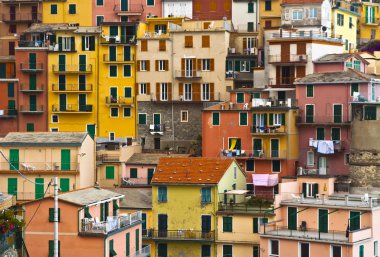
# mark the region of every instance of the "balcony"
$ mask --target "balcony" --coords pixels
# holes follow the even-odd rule
[[[258,204],[246,202],[242,203],[224,203],[220,202],[218,206],[218,212],[229,213],[250,214],[258,214],[256,215],[264,214],[269,215],[267,214],[274,215],[273,207],[271,205],[265,204]]]
[[[94,112],[93,111],[92,105],[87,105],[89,104],[83,105],[69,104],[67,105],[52,105],[52,112],[55,113],[77,114],[90,113]]]
[[[234,27],[234,31],[236,32],[243,33],[256,33],[260,32],[258,30],[258,26],[249,26],[246,24],[238,24],[236,25],[238,26]]]
[[[164,31],[148,30],[144,32],[144,38],[170,38],[170,35],[168,31]]]
[[[126,7],[124,7],[122,8],[120,4],[116,4],[115,6],[114,4],[114,9],[113,9],[116,14],[122,16],[130,16],[128,15],[136,16],[140,16],[144,10],[142,4],[130,4]]]
[[[295,77],[281,76],[278,78],[269,78],[268,84],[269,86],[274,88],[278,87],[282,88],[283,87],[294,87],[293,82],[294,84]]]
[[[295,99],[289,98],[285,100],[270,99],[254,98],[252,100],[252,108],[256,109],[265,108],[266,110],[270,110],[272,108],[296,108],[297,106],[297,100]]]
[[[136,56],[132,54],[129,56],[124,56],[124,54],[119,54],[115,56],[111,56],[108,54],[104,54],[103,57],[103,62],[106,63],[134,63],[135,57]]]
[[[165,124],[150,124],[149,126],[149,130],[150,134],[155,135],[163,135],[166,129],[165,126]]]
[[[206,232],[196,230],[186,229],[188,230],[182,229],[184,230],[148,230],[147,233],[147,237],[156,240],[161,240],[168,241],[166,240],[177,241],[206,241],[210,242],[214,241],[215,237],[215,235],[214,231]]]
[[[349,118],[344,116],[338,115],[305,115],[301,116],[297,116],[297,124],[300,125],[338,125],[345,126],[343,125],[349,126],[351,122]]]
[[[142,212],[138,210],[138,212],[116,216],[108,216],[107,221],[97,222],[91,218],[92,219],[85,218],[81,220],[81,228],[79,233],[82,235],[94,235],[99,234],[103,235],[112,232],[114,232],[125,227],[129,227],[135,225],[140,224],[142,220]]]
[[[287,134],[287,126],[276,125],[272,125],[272,126],[263,127],[259,126],[251,126],[251,130],[250,130],[252,135],[265,136],[285,135]]]
[[[44,90],[44,85],[42,84],[37,85],[33,85],[21,83],[19,88],[20,92],[27,93],[42,93]]]
[[[136,178],[126,177],[122,177],[121,180],[121,187],[139,186],[147,186],[148,184],[148,178]]]
[[[113,36],[107,35],[101,37],[101,44],[136,44],[136,37],[135,35]]]
[[[119,162],[120,160],[120,155],[118,154],[97,154],[96,159],[97,162],[106,163]]]
[[[281,30],[283,31],[273,33],[267,38],[270,39],[280,40],[295,39],[303,39],[301,40],[308,39],[312,39],[325,41],[338,43],[342,43],[342,39],[338,38],[328,37],[328,34],[325,32],[317,32],[312,30],[308,31],[296,31],[298,32],[291,31],[287,31]]]
[[[23,72],[29,73],[33,73],[42,72],[44,69],[43,63],[20,63],[20,70]]]
[[[176,70],[175,73],[175,78],[179,80],[190,80],[201,79],[201,72],[196,70]]]
[[[40,13],[23,12],[19,13],[18,12],[16,13],[3,13],[2,16],[2,21],[8,23],[37,23],[42,21],[42,14]]]
[[[107,96],[106,99],[106,104],[110,106],[129,106],[134,104],[134,97],[121,97],[115,98]]]
[[[52,172],[62,171],[67,172],[79,172],[79,163],[73,162],[58,162],[60,161],[54,162],[34,162],[20,161],[18,162],[11,162],[12,166],[7,162],[0,162],[0,173],[17,173],[16,168],[26,173],[40,173],[38,174],[44,173],[49,174]]]
[[[29,114],[43,114],[45,109],[43,105],[21,105],[19,111],[20,113]]]
[[[71,73],[78,74],[88,73],[92,73],[92,65],[90,64],[86,65],[52,65],[52,69],[53,73],[64,74]]]
[[[378,18],[374,17],[376,18],[364,17],[366,16],[360,18],[361,25],[362,24],[372,26],[378,26],[380,23],[380,18]]]
[[[0,119],[12,118],[16,118],[17,116],[17,110],[15,109],[7,109],[3,110],[0,110]]]
[[[43,42],[45,41],[40,40],[36,41],[24,40],[19,40],[18,43],[18,47],[23,48],[44,48],[48,49],[48,46],[46,45],[47,41]]]
[[[57,93],[85,93],[92,92],[93,90],[93,85],[91,84],[52,84],[52,92]]]
[[[227,157],[240,158],[252,158],[265,160],[280,159],[286,159],[287,157],[287,153],[285,150],[281,151],[277,150],[267,150],[269,151],[263,150],[237,150],[235,149],[230,151],[226,149],[222,151],[223,156]]]
[[[148,245],[146,246],[141,249],[130,255],[125,256],[127,257],[149,257],[151,254],[151,247],[152,246]]]
[[[294,54],[287,56],[282,56],[279,54],[277,55],[269,55],[268,58],[268,63],[273,64],[292,63],[306,64],[308,61],[308,55],[304,54]]]

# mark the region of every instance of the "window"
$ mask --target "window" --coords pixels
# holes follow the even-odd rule
[[[96,0],[96,5],[99,6],[103,6],[104,4],[104,0]]]
[[[378,241],[374,241],[374,256],[377,257],[379,256],[378,249]]]
[[[316,139],[319,140],[325,140],[325,128],[321,127],[317,127],[316,130]]]
[[[232,257],[233,255],[232,245],[223,245],[223,257]]]
[[[306,110],[305,115],[306,117],[305,116],[306,123],[313,123],[314,121],[314,105],[306,105]]]
[[[254,3],[253,2],[249,2],[248,5],[248,13],[254,13]]]
[[[260,246],[253,246],[253,257],[260,257]]]
[[[100,26],[103,22],[104,20],[104,16],[100,15],[102,16],[96,16],[96,22],[97,26]]]
[[[255,169],[254,168],[255,164],[254,166],[254,161],[253,159],[251,160],[247,160],[246,163],[246,171],[249,171],[254,172]]]
[[[265,11],[271,11],[271,0],[265,0]],[[272,26],[267,26],[267,23],[265,24],[266,26],[264,27],[270,27]]]
[[[341,131],[340,128],[331,128],[331,140],[336,141],[340,141],[341,137],[340,135]]]
[[[53,257],[54,255],[54,240],[49,240],[49,253],[48,257]],[[58,256],[60,256],[60,242],[58,239]]]
[[[76,4],[69,4],[69,14],[76,14]]]
[[[109,77],[117,77],[117,66],[115,65],[110,65],[109,68]]]
[[[131,65],[124,65],[123,68],[123,76],[126,77],[131,77]]]
[[[165,60],[158,60],[158,71],[166,71],[166,66],[165,68],[166,64],[165,66]]]
[[[240,92],[239,92],[237,93],[236,94],[236,103],[244,103],[245,98],[244,100],[244,93]]]
[[[357,211],[350,211],[350,219],[349,217],[350,225],[349,223],[350,231],[352,231],[359,230],[360,228],[360,217],[361,213]]]
[[[331,257],[342,257],[342,255],[341,246],[337,246],[333,245],[331,247]]]
[[[201,250],[201,257],[211,257],[211,245],[202,245]]]
[[[34,132],[34,123],[27,123],[26,126],[26,131],[29,132]]]
[[[242,61],[240,61],[241,65],[240,66],[240,71],[243,72],[249,72],[250,70],[250,61],[246,60]]]
[[[124,107],[123,110],[123,117],[131,117],[131,108],[129,107]]]
[[[211,187],[206,187],[201,189],[201,202],[204,203],[211,203]]]
[[[162,187],[158,187],[158,202],[167,202],[167,187],[161,186]]]
[[[210,99],[210,84],[206,83],[203,83],[202,86],[202,99],[200,100],[205,101],[209,101]]]
[[[312,151],[307,151],[307,166],[311,167],[314,166],[314,152]]]
[[[118,117],[119,115],[119,109],[117,107],[113,107],[110,109],[111,117]]]
[[[355,92],[359,92],[359,84],[357,83],[352,83],[350,89],[350,95],[353,96]]]
[[[209,48],[210,46],[210,36],[208,35],[203,35],[202,38],[202,48]]]
[[[217,126],[221,125],[220,124],[220,113],[218,112],[213,112],[212,115],[212,125]]]
[[[57,14],[58,13],[57,10],[57,4],[51,4],[50,7],[50,13],[53,14]]]
[[[147,6],[154,6],[155,4],[155,0],[147,0]]]
[[[348,51],[348,46],[349,44],[347,38],[345,41],[345,50]]]
[[[161,83],[160,86],[161,91],[160,92],[160,100],[163,101],[168,101],[168,83]]]
[[[49,208],[49,222],[54,222],[54,208]],[[60,222],[60,208],[58,208],[58,222]]]
[[[109,139],[110,141],[114,141],[115,139],[115,133],[113,132],[109,132]]]
[[[268,223],[268,218],[253,218],[253,233],[259,233],[260,226],[264,224]]]
[[[314,86],[312,85],[306,85],[306,97],[313,97],[314,95]]]
[[[364,245],[360,245],[359,248],[359,257],[364,257]]]
[[[141,40],[141,50],[140,48],[141,52],[145,52],[148,51],[148,41],[146,40]]]
[[[193,46],[193,36],[185,36],[185,48],[192,48]]]
[[[124,87],[124,97],[127,98],[131,98],[132,96],[132,88],[130,87]]]
[[[185,84],[184,85],[184,93],[183,100],[186,101],[191,101],[192,99],[192,84],[187,83]]]
[[[141,125],[146,125],[147,119],[147,114],[145,113],[139,113],[138,116],[138,124]]]
[[[339,14],[338,12],[337,17],[337,25],[339,26],[343,26],[344,24],[344,15],[343,14]]]
[[[58,117],[60,116],[56,115],[52,115],[52,123],[58,123],[59,122],[59,118]]]
[[[202,59],[202,71],[210,71],[210,59]]]
[[[95,36],[82,36],[82,51],[94,51],[95,49]]]
[[[9,27],[9,33],[17,33],[17,28],[16,24],[10,24]]]
[[[318,194],[319,184],[317,183],[302,183],[302,192],[304,197],[314,198]]]
[[[167,254],[167,244],[163,244],[161,243],[159,244],[158,245],[158,252],[157,250],[158,256],[156,257],[165,257],[169,256]]]
[[[137,178],[138,177],[138,173],[137,168],[130,168],[130,178]]]
[[[310,251],[309,247],[309,243],[299,243],[300,247],[300,255],[298,256],[303,257],[309,257],[309,253],[310,255],[309,251]]]
[[[247,126],[248,124],[248,113],[246,112],[243,112],[239,113],[239,125],[242,126]]]
[[[14,90],[15,92],[14,87],[14,83],[8,83],[8,97],[13,98],[15,95]]]
[[[349,28],[351,29],[353,26],[352,17],[349,17]]]
[[[232,226],[233,217],[225,216],[223,216],[223,232],[232,232],[233,229]]]
[[[247,25],[247,31],[250,32],[254,32],[255,31],[254,26],[254,22],[248,22]]]
[[[149,61],[143,60],[138,61],[140,62],[139,65],[139,71],[148,71],[147,66],[148,68],[147,62]]]
[[[246,186],[246,190],[249,191],[249,194],[255,194],[255,186],[251,183],[247,183]]]
[[[279,160],[272,160],[272,172],[281,172],[281,161]]]
[[[167,25],[165,24],[158,24],[156,25],[155,26],[155,32],[160,35],[162,34],[166,34],[167,32]]]
[[[377,111],[376,106],[364,106],[364,120],[376,120],[377,118]]]
[[[181,111],[181,122],[188,122],[188,111]]]
[[[358,71],[360,71],[360,65],[361,67],[360,63],[361,64],[360,61],[361,60],[354,60],[354,69]]]
[[[75,38],[73,37],[59,37],[59,41],[61,41],[60,48],[61,51],[70,51],[75,50]]]
[[[144,95],[147,94],[147,84],[145,83],[139,83],[139,93],[140,95]]]
[[[114,177],[114,166],[106,166],[106,179],[112,179],[113,181]]]
[[[317,18],[317,8],[310,8],[309,17],[310,18]]]
[[[269,254],[273,256],[279,256],[279,241],[277,240],[269,240]]]
[[[295,20],[302,20],[303,18],[303,11],[301,10],[294,10],[293,13],[292,19]]]
[[[59,129],[57,128],[51,128],[50,131],[53,132],[59,132]]]

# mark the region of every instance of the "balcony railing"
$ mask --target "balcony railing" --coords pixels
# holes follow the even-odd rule
[[[35,13],[27,12],[29,13],[23,12],[19,13],[17,12],[15,13],[3,13],[2,16],[2,20],[5,22],[11,22],[18,23],[27,22],[36,23],[42,21],[42,14],[40,13]]]
[[[267,204],[251,204],[247,202],[248,203],[219,203],[218,210],[220,212],[231,212],[242,213],[261,214],[274,214],[274,212],[273,207]]]
[[[164,132],[165,132],[165,124],[150,124],[149,126],[149,130],[151,133]]]
[[[297,38],[302,39],[313,39],[326,41],[333,42],[342,43],[342,39],[341,38],[337,38],[329,37],[328,36],[327,32],[317,32],[312,30],[308,31],[296,31],[298,32],[288,31],[283,30],[279,33],[277,32],[270,34],[270,39],[282,39],[280,40],[287,39],[293,39]]]
[[[5,110],[0,110],[0,119],[9,118],[15,118],[17,115],[17,110],[15,109],[3,109]]]
[[[111,162],[119,162],[120,160],[120,155],[118,154],[98,154],[96,158],[98,162],[106,163]]]
[[[136,36],[134,35],[130,35],[114,36],[106,35],[101,38],[101,44],[135,44],[136,42]]]
[[[270,99],[254,98],[252,100],[252,108],[260,107],[258,108],[267,107],[274,107],[276,108],[281,107],[287,107],[285,108],[297,107],[297,100],[295,99],[289,98],[285,100]]]
[[[134,253],[130,255],[125,256],[127,257],[146,257],[151,255],[151,247],[152,246],[148,245],[144,247]]]
[[[116,105],[132,105],[134,102],[134,97],[121,97],[115,98],[107,96],[106,99],[106,104],[111,106]]]
[[[122,177],[121,180],[121,187],[125,187],[139,185],[148,185],[148,178],[138,178]]]
[[[281,76],[277,79],[278,78],[270,78],[269,81],[269,85],[274,87],[277,86],[288,86],[293,85],[295,78],[296,77],[287,77]]]
[[[297,175],[302,176],[324,176],[328,174],[331,175],[330,170],[329,168],[321,169],[316,168],[302,167],[298,167],[297,170]]]
[[[284,149],[283,151],[277,150],[235,150],[230,151],[226,149],[222,151],[222,154],[227,157],[242,158],[247,158],[268,159],[283,159],[287,158],[287,153]]]
[[[200,79],[201,77],[201,72],[196,70],[176,70],[175,73],[175,77],[178,79]]]
[[[65,93],[74,92],[89,92],[93,91],[93,85],[91,84],[52,84],[52,91],[55,92],[67,92]]]
[[[39,84],[33,85],[21,83],[20,86],[20,92],[38,93],[45,91],[44,90],[44,86],[43,84]]]
[[[35,72],[42,72],[44,68],[44,67],[43,63],[20,63],[20,70],[24,72],[30,72],[28,73]]]
[[[350,119],[348,117],[340,115],[305,115],[301,116],[298,116],[297,119],[297,123],[306,124],[348,124],[350,123]]]
[[[148,230],[147,238],[148,237],[150,237],[157,240],[169,240],[200,241],[214,241],[215,237],[215,235],[214,231],[211,231],[207,232],[188,229],[184,229],[182,230]]]
[[[258,32],[258,26],[249,26],[246,24],[238,24],[236,25],[238,26],[234,27],[235,31],[244,33],[245,32]]]
[[[22,113],[35,114],[39,114],[43,113],[45,109],[43,105],[21,105],[19,110],[21,114]]]
[[[273,125],[271,126],[267,126],[263,127],[259,126],[251,126],[251,134],[266,135],[272,135],[287,134],[287,126],[277,125]]]
[[[360,18],[361,24],[374,25],[379,25],[380,23],[380,18],[377,18],[365,17],[366,16]]]
[[[81,223],[82,225],[80,231],[81,233],[94,234],[107,234],[110,232],[129,226],[136,224],[142,221],[142,212],[138,210],[138,212],[116,216],[111,216],[107,217],[107,221],[97,222],[92,219],[84,218]]]
[[[91,73],[92,71],[92,65],[90,64],[86,65],[53,65],[52,68],[53,72],[56,73]]]
[[[39,171],[45,172],[52,171],[78,171],[79,169],[79,163],[73,162],[58,162],[60,161],[54,162],[29,162],[20,160],[19,162],[11,162],[12,166],[7,162],[0,162],[0,171],[5,171],[14,170],[15,168],[22,171],[30,171],[28,172]]]
[[[67,113],[92,113],[93,110],[92,105],[87,104],[85,105],[70,104],[66,105],[52,105],[52,112],[53,112],[60,113],[58,112]]]
[[[135,55],[131,54],[130,56],[126,56],[123,54],[118,54],[114,56],[112,56],[108,54],[104,54],[103,57],[103,61],[106,62],[111,62],[109,63],[118,62],[133,62],[135,59]]]
[[[41,40],[35,41],[24,40],[20,40],[19,42],[18,40],[18,47],[27,47],[31,48],[42,47],[40,48],[44,47],[48,47],[48,46],[44,44],[47,43]]]
[[[146,30],[144,34],[144,38],[169,38],[170,36],[169,32],[167,31],[160,31],[150,30],[152,31]]]
[[[282,56],[279,54],[277,55],[269,55],[268,58],[268,62],[271,63],[282,63],[286,62],[287,63],[291,62],[298,63],[307,63],[308,59],[308,55],[304,54],[293,54],[286,57]]]
[[[130,4],[126,7],[124,7],[122,8],[120,4],[116,4],[115,6],[114,4],[114,12],[115,12],[120,15],[141,15],[144,9],[142,4]]]

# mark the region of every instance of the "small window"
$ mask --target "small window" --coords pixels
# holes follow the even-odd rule
[[[303,18],[303,11],[301,10],[294,10],[293,12],[292,19],[295,20],[302,20]]]
[[[209,83],[203,83],[202,86],[202,99],[200,100],[205,101],[209,101],[210,99],[210,92],[211,88]]]
[[[185,36],[185,47],[188,48],[192,48],[193,46],[193,36]]]
[[[109,76],[112,77],[117,77],[117,66],[115,65],[110,65],[109,68]]]
[[[300,245],[300,257],[309,257],[310,255],[310,247],[309,243],[299,243]]]
[[[314,152],[312,151],[307,151],[307,166],[311,167],[314,166]]]
[[[119,109],[116,107],[114,107],[110,109],[111,115],[111,117],[118,117],[119,115]]]
[[[272,160],[272,172],[281,172],[281,161],[279,160]]]
[[[259,230],[261,225],[269,223],[268,222],[268,218],[253,218],[253,233],[259,233]]]
[[[181,122],[188,122],[188,111],[181,111]]]
[[[59,129],[57,128],[51,128],[50,131],[53,132],[59,132]]]
[[[104,4],[104,0],[96,0],[96,5],[99,6],[103,6]]]
[[[147,119],[147,114],[145,113],[139,113],[138,116],[138,124],[141,125],[146,125]]]
[[[140,47],[141,52],[145,52],[148,51],[148,41],[146,40],[141,40],[141,49]]]
[[[145,60],[141,60],[139,61],[140,63],[139,71],[147,71],[147,61]]]
[[[54,208],[49,208],[49,222],[54,222]],[[60,222],[60,208],[58,208],[58,222]]]
[[[352,17],[349,17],[349,27],[350,29],[353,28],[354,25],[352,21]]]
[[[331,257],[342,257],[342,251],[341,246],[333,245],[331,247]]]
[[[131,77],[131,65],[124,65],[123,68],[123,76],[126,77]]]
[[[279,256],[279,241],[277,240],[269,240],[269,254],[272,256]]]
[[[147,94],[147,84],[145,83],[140,83],[139,86],[139,93],[140,95],[144,95]]]
[[[210,257],[211,255],[211,245],[202,245],[201,252],[201,257]]]
[[[165,62],[165,60],[158,60],[158,71],[166,71]]]
[[[317,127],[316,130],[316,139],[319,140],[325,140],[325,128],[321,127]]]
[[[201,189],[201,201],[203,204],[206,203],[211,203],[211,187],[206,187]]]
[[[26,131],[29,132],[34,132],[34,123],[27,123],[26,126]]]
[[[106,179],[111,179],[113,180],[115,176],[114,175],[114,166],[106,166]]]
[[[248,5],[248,13],[254,13],[254,3],[253,2],[249,2]]]
[[[59,116],[57,115],[52,115],[52,123],[59,123]]]
[[[223,245],[223,253],[222,257],[232,257],[233,255],[233,246],[231,245]]]
[[[352,83],[350,89],[350,95],[353,96],[355,92],[359,92],[359,84],[357,83]]]
[[[331,128],[331,140],[336,141],[340,141],[341,137],[341,129],[339,128]]]
[[[271,0],[265,0],[265,11],[271,11]],[[270,23],[266,23],[265,26],[268,27],[272,27],[270,26],[266,26]]]
[[[304,197],[311,198],[315,198],[318,193],[319,189],[319,184],[317,183],[303,183],[302,186],[302,192]]]
[[[155,0],[147,0],[147,6],[154,6],[155,4]]]
[[[131,108],[129,107],[124,107],[123,110],[123,117],[131,117]]]
[[[125,87],[124,90],[124,97],[127,98],[131,98],[132,96],[132,88],[130,87]]]
[[[103,23],[104,19],[104,16],[96,16],[96,22],[97,26],[99,26]]]
[[[166,40],[159,40],[159,51],[166,51]]]
[[[212,115],[212,125],[217,126],[221,125],[220,124],[220,113],[218,112],[213,112]]]
[[[76,14],[76,4],[69,4],[69,14]]]
[[[339,14],[338,12],[337,17],[337,25],[340,26],[344,26],[344,15],[343,14]]]
[[[314,85],[307,85],[306,88],[306,97],[314,97]]]
[[[245,101],[244,97],[244,93],[240,92],[236,93],[236,102],[239,103],[244,103],[244,99]]]
[[[224,216],[223,219],[223,232],[232,232],[233,229],[232,224],[233,218],[228,216]]]
[[[54,240],[49,240],[48,245],[49,257],[53,257],[54,255]],[[60,256],[60,240],[58,240],[58,256]]]
[[[130,178],[138,178],[138,172],[137,168],[130,168]]]
[[[160,186],[162,187],[158,187],[158,202],[167,202],[167,187],[166,187]]]
[[[354,60],[354,68],[355,70],[360,71],[361,70],[360,67],[361,69],[361,64],[360,60]]]
[[[376,106],[364,106],[364,120],[376,120],[377,118],[377,111]]]
[[[248,116],[247,112],[243,112],[239,113],[239,125],[242,126],[247,126],[248,124]]]
[[[109,132],[109,139],[110,141],[114,141],[115,139],[115,133],[113,132]]]
[[[246,171],[254,172],[255,168],[254,170],[255,164],[253,159],[251,160],[247,160],[246,163]]]
[[[57,8],[57,4],[51,4],[50,7],[50,13],[53,14],[57,14],[58,13]]]
[[[13,98],[15,96],[14,83],[8,83],[8,96],[9,98]]]

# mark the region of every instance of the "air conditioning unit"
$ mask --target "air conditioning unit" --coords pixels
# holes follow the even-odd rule
[[[297,167],[297,175],[303,175],[303,167]]]
[[[250,48],[250,54],[258,55],[256,54],[258,54],[258,50],[255,46],[254,48]]]

